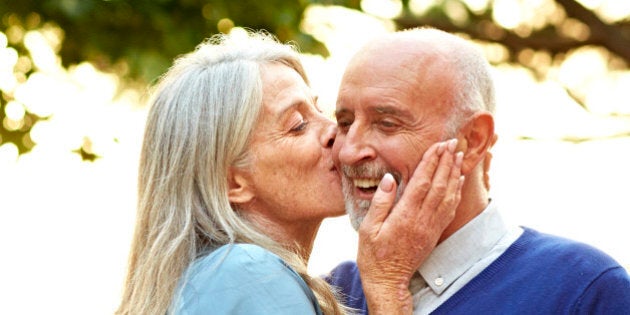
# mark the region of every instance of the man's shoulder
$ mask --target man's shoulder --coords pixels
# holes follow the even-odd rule
[[[358,267],[355,261],[344,261],[336,266],[331,272],[330,275],[344,276],[344,277],[357,275],[358,277]]]
[[[339,291],[340,297],[346,306],[366,313],[367,307],[357,264],[352,261],[347,261],[341,263],[332,270],[325,278],[326,281]]]
[[[332,285],[338,287],[342,288],[344,292],[348,290],[355,290],[359,289],[362,290],[360,277],[358,267],[356,263],[352,261],[345,261],[336,266],[329,274],[325,276],[325,280]]]
[[[524,228],[525,232],[504,254],[488,268],[488,272],[501,276],[504,282],[508,278],[515,280],[532,281],[536,279],[547,279],[543,281],[563,283],[566,288],[571,287],[576,290],[586,290],[596,284],[613,283],[617,281],[628,283],[628,275],[624,268],[612,257],[599,249],[588,244],[551,234],[542,233],[530,228]]]
[[[522,250],[525,256],[531,258],[535,258],[542,263],[559,263],[566,268],[577,268],[584,269],[601,270],[619,266],[619,263],[610,256],[594,246],[581,242],[555,235],[540,232],[530,228],[524,227],[525,231],[519,240],[513,244],[515,250]]]
[[[605,314],[627,314],[619,311],[630,306],[630,280],[625,270],[611,257],[593,246],[563,237],[539,232],[533,229],[524,227],[524,232],[503,254],[435,310],[435,314],[504,313],[514,313],[514,309],[521,313]]]

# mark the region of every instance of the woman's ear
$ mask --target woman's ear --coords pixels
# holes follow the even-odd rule
[[[459,148],[464,152],[464,159],[462,165],[462,174],[466,175],[468,174],[487,158],[492,159],[488,155],[490,148],[494,145],[497,140],[497,136],[494,132],[494,120],[492,114],[488,112],[479,112],[472,116],[472,119],[462,128]]]
[[[253,200],[255,195],[253,188],[250,183],[249,177],[249,173],[245,170],[233,167],[228,170],[228,198],[230,202],[234,204],[245,204]]]

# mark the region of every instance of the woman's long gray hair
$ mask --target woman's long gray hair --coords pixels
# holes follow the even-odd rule
[[[294,69],[308,82],[296,50],[292,46],[279,43],[273,36],[260,32],[242,32],[231,35],[216,35],[200,45],[192,52],[177,59],[155,88],[147,121],[141,154],[139,170],[137,219],[123,298],[117,314],[166,314],[176,295],[179,282],[194,259],[218,246],[236,242],[256,244],[276,253],[300,274],[315,293],[325,314],[335,314],[343,312],[324,280],[308,277],[305,264],[296,253],[277,243],[259,231],[233,208],[228,199],[228,171],[230,167],[246,167],[248,163],[248,141],[256,124],[262,104],[261,65],[272,62],[280,62]]]

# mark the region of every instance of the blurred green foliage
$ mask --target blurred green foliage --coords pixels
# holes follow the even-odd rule
[[[16,51],[19,57],[31,57],[24,45],[24,32],[52,25],[64,31],[58,53],[65,67],[87,61],[93,64],[99,70],[116,73],[120,78],[145,84],[154,80],[166,70],[176,56],[191,50],[204,39],[218,32],[227,32],[235,26],[271,31],[282,41],[295,41],[302,51],[328,56],[328,52],[325,46],[300,28],[305,9],[311,4],[336,5],[362,11],[361,0],[90,0],[0,0],[0,31],[8,35],[7,45]],[[555,64],[573,50],[590,45],[599,46],[610,52],[611,65],[627,70],[630,60],[630,18],[608,22],[575,0],[549,0],[547,4],[562,19],[552,19],[541,26],[523,25],[513,29],[506,29],[494,20],[492,1],[483,8],[472,9],[464,0],[437,0],[424,12],[418,13],[411,9],[410,0],[402,0],[402,13],[393,20],[399,28],[431,25],[450,32],[463,33],[474,39],[498,44],[507,52],[505,58],[496,62],[513,62],[530,69],[536,76],[543,77],[551,64]],[[9,142],[14,143],[21,154],[29,151],[34,144],[29,135],[31,129],[41,118],[27,109],[19,122],[6,119],[5,108],[13,99],[11,92],[3,91],[0,100],[0,145]],[[34,66],[14,70],[17,81],[23,84],[35,70]],[[80,147],[78,152],[86,159]]]
[[[218,32],[227,32],[232,26],[241,26],[256,29],[265,29],[273,33],[282,41],[296,41],[302,50],[323,55],[329,54],[324,45],[299,29],[302,13],[309,2],[276,0],[261,1],[251,0],[228,1],[216,0],[110,0],[0,0],[0,31],[7,33],[10,28],[22,30],[9,36],[9,46],[16,50],[19,56],[30,56],[23,42],[23,33],[51,23],[63,30],[63,42],[58,53],[65,67],[88,60],[99,69],[105,71],[113,71],[123,78],[145,82],[151,82],[167,69],[176,56],[191,50],[204,39]],[[10,142],[17,146],[20,154],[28,152],[34,145],[29,136],[32,126],[41,118],[27,110],[22,121],[0,124],[0,144]],[[13,100],[13,96],[3,92],[0,98],[0,122],[5,122],[5,106]],[[35,69],[17,74],[21,82],[25,81]],[[78,151],[85,160],[85,155],[80,147]]]
[[[309,1],[296,1],[274,0],[263,1],[249,0],[230,1],[218,0],[109,0],[2,0],[0,4],[0,10],[4,29],[11,23],[20,23],[26,29],[36,28],[41,23],[52,22],[59,26],[65,33],[63,45],[59,53],[65,66],[83,61],[90,61],[101,69],[109,70],[118,62],[124,60],[127,64],[125,75],[150,81],[163,72],[177,55],[191,50],[204,39],[215,33],[228,31],[234,25],[258,29],[265,29],[277,35],[281,41],[295,40],[304,50],[327,55],[325,47],[311,36],[303,33],[298,29],[302,13]],[[40,23],[29,23],[31,19]],[[36,19],[32,18],[33,14],[37,15]]]

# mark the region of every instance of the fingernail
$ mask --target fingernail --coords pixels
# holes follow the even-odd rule
[[[448,150],[452,153],[454,153],[457,145],[458,140],[455,138],[448,141]]]
[[[457,152],[455,158],[455,164],[457,167],[461,167],[463,160],[464,153],[460,151],[461,152]]]
[[[380,182],[379,187],[382,191],[387,192],[391,192],[393,189],[394,184],[394,180],[393,176],[389,173],[386,173]]]
[[[465,176],[463,175],[461,175],[459,179],[458,185],[458,189],[460,192],[462,188],[465,180]]]

